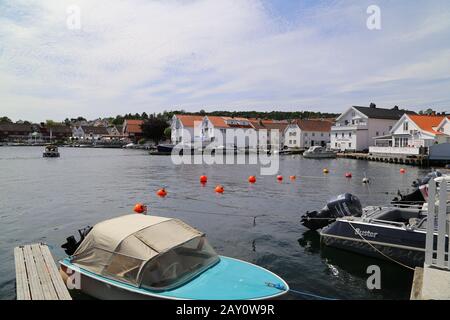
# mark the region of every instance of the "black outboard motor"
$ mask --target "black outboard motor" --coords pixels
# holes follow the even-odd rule
[[[306,214],[301,217],[301,223],[306,227],[312,230],[316,230],[324,227],[328,225],[332,222],[337,218],[347,216],[354,216],[358,217],[362,215],[362,207],[359,199],[355,196],[349,193],[345,193],[338,196],[327,204],[322,210],[318,211],[306,212]]]
[[[78,230],[78,232],[80,236],[80,240],[76,242],[75,236],[71,236],[66,239],[67,242],[61,246],[65,251],[68,256],[69,256],[73,255],[81,243],[92,229],[91,225],[86,227]]]
[[[425,198],[423,194],[423,190],[422,186],[426,185],[432,179],[442,176],[442,173],[439,171],[432,171],[422,178],[423,179],[418,179],[412,183],[412,187],[417,188],[412,192],[403,196],[399,190],[398,193],[398,197],[395,197],[391,202],[392,204],[409,206],[410,205],[421,205],[425,202]]]

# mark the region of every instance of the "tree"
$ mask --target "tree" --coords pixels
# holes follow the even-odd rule
[[[171,127],[167,127],[164,131],[164,135],[168,140],[171,136]]]
[[[0,123],[12,123],[12,120],[9,118],[5,116],[1,117],[0,118]]]
[[[151,115],[148,120],[146,120],[142,126],[143,135],[144,137],[153,141],[157,144],[164,136],[164,132],[167,127],[167,122],[163,119],[157,117],[153,115]]]

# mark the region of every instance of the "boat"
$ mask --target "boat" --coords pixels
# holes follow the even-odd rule
[[[324,147],[320,146],[313,146],[303,153],[304,158],[336,158],[337,154],[337,153]]]
[[[411,192],[406,194],[402,194],[398,189],[398,196],[394,198],[391,202],[391,204],[407,207],[413,205],[423,205],[427,200],[428,186],[428,182],[432,179],[442,176],[442,172],[436,170],[432,171],[420,179],[415,180],[412,184],[412,187],[415,189]]]
[[[195,229],[178,219],[136,214],[131,214],[110,219],[96,224],[93,228],[89,227],[79,230],[80,240],[76,240],[74,236],[69,237],[63,247],[69,256],[59,262],[61,274],[66,280],[74,274],[79,275],[78,289],[86,294],[99,299],[150,299],[253,300],[277,298],[289,291],[289,286],[282,278],[263,268],[241,260],[218,255],[207,241],[205,234]]]
[[[174,144],[158,144],[156,147],[158,152],[171,153],[175,146]]]
[[[344,194],[331,201],[320,211],[307,212],[302,218],[302,224],[312,230],[320,230],[321,244],[373,257],[396,261],[412,267],[423,265],[424,260],[427,220],[427,210],[421,206],[411,206],[407,207],[394,205],[384,206],[369,206],[362,208],[360,201],[356,196],[349,194]],[[448,239],[446,249],[448,253]]]
[[[60,152],[59,154],[58,147],[55,145],[47,145],[45,148],[43,155],[43,157],[60,157]]]

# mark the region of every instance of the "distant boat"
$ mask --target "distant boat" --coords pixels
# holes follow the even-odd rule
[[[303,153],[304,158],[336,158],[337,153],[331,150],[326,149],[325,147],[319,146],[313,146]]]
[[[173,149],[176,146],[173,144],[158,144],[156,147],[158,152],[171,153]]]
[[[277,275],[259,266],[233,258],[219,256],[208,242],[205,234],[177,219],[135,214],[131,214],[107,220],[99,223],[92,228],[79,229],[81,239],[77,242],[73,236],[66,239],[67,243],[62,246],[70,257],[60,260],[62,277],[68,279],[75,271],[80,277],[80,290],[86,294],[99,299],[168,299],[205,300],[248,300],[271,299],[282,295],[290,291],[287,283]]]
[[[45,147],[45,150],[43,154],[43,157],[60,157],[60,154],[58,150],[58,147],[54,145],[49,145]]]

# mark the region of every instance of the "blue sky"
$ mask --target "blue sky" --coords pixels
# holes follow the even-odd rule
[[[91,118],[128,113],[182,109],[190,111],[207,110],[310,110],[340,112],[351,105],[368,105],[371,101],[382,107],[399,106],[416,110],[431,107],[439,111],[450,111],[450,7],[447,0],[425,1],[386,0],[382,1],[348,0],[309,1],[293,0],[169,0],[161,1],[139,0],[120,1],[114,0],[45,0],[41,1],[1,0],[0,5],[0,115],[7,115],[15,120],[22,119],[37,121],[48,119],[60,120],[81,115]],[[367,7],[376,4],[381,10],[381,30],[369,30],[366,25]],[[81,11],[81,30],[67,29],[67,7],[75,4]]]

